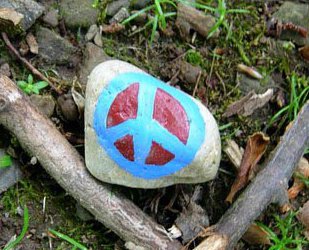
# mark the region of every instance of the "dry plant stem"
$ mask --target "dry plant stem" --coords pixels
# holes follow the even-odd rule
[[[196,249],[205,249],[204,247],[210,244],[217,244],[216,240],[225,239],[225,247],[216,249],[232,249],[248,228],[252,223],[263,211],[271,203],[277,203],[281,205],[288,201],[287,194],[288,181],[291,177],[305,149],[309,143],[309,101],[300,112],[297,118],[290,129],[286,131],[280,142],[265,164],[265,168],[261,171],[227,212],[223,216],[218,223],[214,226],[215,230],[213,235],[203,241]]]
[[[27,60],[19,54],[19,53],[12,44],[9,39],[6,33],[5,32],[1,32],[1,36],[9,50],[30,70],[33,74],[42,80],[48,83],[50,87],[60,95],[61,93],[62,95],[62,91],[56,88],[52,82],[40,72]]]
[[[31,155],[36,156],[45,169],[59,184],[83,206],[88,210],[101,222],[120,236],[123,240],[132,242],[147,249],[181,249],[180,242],[170,240],[167,236],[164,228],[156,223],[129,200],[114,191],[111,185],[102,183],[93,178],[86,169],[83,158],[79,154],[68,142],[54,126],[52,122],[39,113],[37,109],[29,102],[28,97],[24,96],[9,78],[0,75],[0,123],[15,135],[24,149]]]

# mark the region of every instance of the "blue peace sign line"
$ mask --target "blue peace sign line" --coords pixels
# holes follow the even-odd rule
[[[172,174],[191,163],[203,142],[205,135],[205,125],[197,105],[189,96],[157,79],[149,75],[141,73],[124,73],[117,76],[110,81],[106,88],[103,89],[98,99],[94,114],[94,128],[97,134],[99,143],[113,160],[122,168],[136,177],[147,179],[155,179]],[[158,88],[163,90],[180,102],[185,111],[188,118],[189,127],[189,136],[186,144],[183,144],[178,137],[172,134],[158,122],[153,118],[155,94]],[[107,119],[110,108],[117,95],[134,83],[139,83],[138,100],[137,119],[129,119],[115,126],[107,128]],[[174,159],[161,166],[149,164],[145,164],[146,159],[150,151],[153,140],[162,146],[162,147],[175,155]],[[114,142],[127,135],[132,135],[134,148],[134,161],[127,160],[118,150],[114,144]]]

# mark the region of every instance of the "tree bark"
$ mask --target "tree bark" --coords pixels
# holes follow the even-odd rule
[[[146,249],[181,249],[181,244],[177,241],[173,241],[168,237],[164,228],[153,221],[150,217],[145,214],[129,200],[119,194],[112,191],[112,186],[98,181],[92,177],[86,169],[83,158],[79,154],[66,140],[56,128],[51,121],[42,115],[18,89],[14,83],[7,77],[0,75],[0,123],[15,135],[24,149],[31,155],[35,156],[48,173],[71,195],[83,206],[88,210],[101,222],[108,228],[114,231],[119,237],[128,242],[132,242],[136,245],[144,247]]]
[[[288,182],[292,175],[305,149],[309,143],[309,102],[306,103],[300,112],[297,118],[293,123],[291,128],[288,129],[274,151],[270,156],[263,169],[235,202],[232,206],[223,216],[216,225],[213,226],[215,233],[203,241],[200,245],[195,248],[197,250],[206,249],[205,247],[209,245],[216,245],[221,246],[213,249],[232,249],[237,242],[256,218],[265,210],[270,203],[277,203],[282,205],[288,201],[287,190],[288,186]]]

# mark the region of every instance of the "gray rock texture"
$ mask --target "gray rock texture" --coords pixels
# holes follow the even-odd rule
[[[0,3],[0,8],[10,8],[24,15],[24,17],[22,21],[21,22],[21,28],[25,31],[31,27],[35,22],[37,18],[38,18],[43,14],[44,8],[43,6],[35,1],[31,0],[1,0]]]
[[[173,88],[175,94],[183,95],[181,100],[186,100],[195,106],[190,112],[195,112],[201,123],[205,128],[205,133],[201,133],[202,139],[199,135],[200,131],[194,131],[191,129],[195,121],[187,120],[190,124],[190,136],[200,139],[201,143],[197,151],[192,151],[194,155],[193,160],[186,165],[170,174],[159,177],[153,178],[136,177],[137,175],[132,174],[123,167],[121,167],[110,157],[110,153],[106,152],[101,145],[102,140],[111,140],[107,137],[103,138],[97,134],[94,123],[95,113],[99,96],[105,88],[109,87],[110,81],[122,73],[139,73],[140,78],[150,79],[148,74],[136,67],[128,63],[116,60],[110,60],[100,64],[94,69],[90,75],[87,83],[85,113],[85,153],[86,165],[89,171],[97,178],[102,181],[131,187],[144,188],[156,188],[163,187],[179,183],[201,183],[212,179],[216,176],[221,156],[221,145],[219,131],[215,120],[206,107],[190,96],[180,91]],[[150,126],[146,125],[136,134],[153,133],[149,128]],[[134,152],[134,160],[142,158]],[[107,117],[102,117],[102,123],[107,122]],[[144,173],[148,171],[143,167],[140,171]],[[138,108],[145,106],[138,103]],[[157,154],[155,159],[161,156]],[[175,143],[174,139],[169,142]],[[161,86],[166,86],[163,82]],[[148,84],[147,80],[144,86]],[[190,147],[185,150],[191,150]],[[148,96],[144,96],[147,100]],[[100,120],[96,124],[100,124]],[[166,87],[171,89],[172,87]]]
[[[66,64],[71,61],[73,56],[76,51],[76,48],[69,42],[51,30],[43,27],[40,27],[36,34],[37,40],[39,47],[39,56],[47,62],[45,63],[61,65]]]
[[[86,28],[91,27],[89,26],[95,23],[96,23],[98,14],[99,14],[99,10],[95,8],[92,7],[93,0],[61,0],[60,3],[60,9],[66,24],[69,28],[80,28],[78,27]]]
[[[274,18],[279,20],[284,23],[289,22],[302,27],[306,29],[308,32],[309,28],[309,5],[307,4],[298,3],[296,2],[286,1],[281,5],[279,9],[273,16]],[[309,37],[305,38],[295,31],[289,30],[283,30],[281,34],[280,39],[285,40],[290,40],[294,42],[298,45],[300,46],[302,45],[309,44]]]
[[[79,79],[83,86],[86,86],[88,78],[88,77],[91,72],[98,64],[110,59],[110,57],[105,54],[102,48],[101,48],[90,42],[86,44],[86,47],[84,51],[84,57],[83,62],[80,68],[79,75]]]
[[[12,162],[13,162],[11,166],[6,168],[0,169],[0,194],[5,191],[19,181],[22,177],[22,173],[20,169],[18,164],[13,160]],[[0,157],[1,157],[5,154],[3,149],[0,149]]]
[[[31,102],[45,115],[50,118],[53,114],[55,107],[55,102],[54,98],[50,95],[31,95],[30,98]]]

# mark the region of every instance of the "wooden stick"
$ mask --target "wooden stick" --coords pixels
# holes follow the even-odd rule
[[[223,216],[217,224],[213,226],[215,232],[194,249],[196,250],[207,249],[206,246],[221,246],[219,247],[210,249],[232,249],[237,242],[256,218],[266,209],[269,204],[276,203],[282,205],[288,202],[287,190],[288,186],[288,182],[292,175],[306,147],[309,146],[309,101],[302,109],[290,128],[286,132],[274,151],[270,156],[264,168],[231,207]]]
[[[90,175],[85,166],[83,158],[79,154],[68,142],[55,127],[52,122],[39,113],[37,109],[31,104],[27,97],[24,96],[10,79],[0,74],[0,123],[15,135],[18,139],[22,147],[31,155],[35,156],[46,170],[62,187],[96,217],[96,219],[112,230],[124,240],[133,243],[146,249],[181,249],[181,244],[177,241],[173,241],[168,237],[164,228],[155,222],[145,214],[128,199],[113,191],[112,186],[98,181]]]
[[[19,53],[12,44],[9,39],[6,33],[4,32],[1,33],[1,34],[4,41],[9,50],[30,70],[33,74],[42,80],[48,83],[50,87],[60,95],[62,94],[62,91],[60,89],[56,88],[54,84],[46,77],[39,71],[27,60],[19,54]]]

